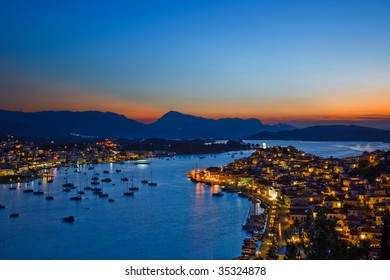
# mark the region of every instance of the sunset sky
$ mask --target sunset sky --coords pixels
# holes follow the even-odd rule
[[[31,1],[5,0],[0,5],[0,109],[28,111],[51,110],[90,110],[113,111],[141,121],[150,121],[171,110],[212,118],[229,117],[258,118],[266,123],[316,120],[378,120],[390,117],[390,1],[369,0],[285,1],[280,0],[222,1],[148,0],[130,1]]]

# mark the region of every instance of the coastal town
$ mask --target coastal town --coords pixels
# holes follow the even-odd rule
[[[0,183],[7,183],[27,181],[43,176],[46,171],[52,168],[77,164],[112,162],[119,162],[127,160],[135,160],[154,156],[157,154],[147,151],[136,152],[128,151],[120,151],[117,143],[110,140],[106,140],[87,143],[58,144],[53,141],[47,142],[40,145],[32,141],[22,141],[13,136],[9,136],[0,143]]]
[[[264,213],[253,213],[248,215],[247,222],[243,227],[252,235],[244,240],[242,254],[238,259],[389,259],[388,215],[390,208],[390,152],[378,151],[364,153],[360,156],[341,159],[331,158],[323,159],[291,147],[267,147],[263,146],[247,158],[237,159],[225,166],[208,168],[204,170],[193,170],[188,174],[192,181],[212,185],[219,185],[224,192],[237,192],[239,196],[250,198],[253,203],[252,207],[260,203],[265,209]],[[329,244],[336,244],[332,249]]]
[[[49,169],[62,166],[91,164],[95,164],[109,162],[113,163],[117,162],[122,163],[126,161],[132,161],[156,157],[167,157],[183,154],[196,154],[217,153],[228,151],[250,149],[249,145],[244,144],[238,141],[229,141],[226,143],[210,143],[204,140],[197,140],[189,141],[156,139],[136,140],[133,141],[124,139],[120,140],[103,139],[95,141],[73,141],[61,142],[26,139],[22,140],[12,135],[9,135],[0,140],[0,183],[7,183],[29,181],[43,176]]]
[[[237,193],[240,197],[250,199],[251,205],[242,228],[249,235],[243,240],[242,254],[235,259],[389,259],[389,238],[388,227],[390,207],[390,151],[364,152],[362,155],[340,159],[334,158],[321,158],[304,152],[292,147],[248,145],[238,141],[229,141],[223,145],[203,141],[193,142],[171,142],[151,140],[143,140],[139,143],[108,140],[72,143],[64,143],[23,141],[13,136],[8,136],[0,141],[0,184],[11,184],[17,182],[25,182],[42,177],[49,177],[51,169],[63,166],[106,163],[121,163],[155,157],[170,157],[190,151],[199,153],[248,150],[254,151],[249,157],[233,159],[239,152],[231,153],[232,162],[224,166],[192,170],[187,175],[194,183],[214,186],[213,196],[224,196],[224,192]]]

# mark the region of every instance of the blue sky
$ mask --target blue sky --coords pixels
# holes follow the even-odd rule
[[[292,120],[374,119],[389,118],[390,96],[390,1],[264,1],[114,1],[3,1],[0,10],[0,72],[1,109],[33,111],[52,109],[88,110],[93,109],[117,112],[141,120],[153,119],[170,110],[211,117],[256,117],[269,122]]]

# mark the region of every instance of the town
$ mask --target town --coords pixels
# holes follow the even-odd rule
[[[377,151],[343,159],[330,158],[324,159],[300,151],[293,147],[268,147],[264,146],[247,158],[237,159],[224,167],[211,167],[204,170],[193,170],[188,175],[195,182],[221,186],[222,191],[237,192],[240,196],[249,198],[255,206],[259,201],[267,209],[262,215],[263,221],[256,224],[250,221],[261,217],[257,212],[247,218],[249,224],[243,225],[253,236],[244,240],[242,255],[237,259],[389,259],[388,215],[390,208],[390,152]],[[261,241],[260,248],[256,250],[257,241]]]
[[[219,153],[228,151],[249,150],[250,146],[239,141],[227,141],[227,143],[215,143],[204,140],[187,140],[141,139],[140,140],[118,139],[114,140],[108,139],[93,140],[65,141],[61,142],[38,139],[21,139],[11,135],[0,139],[0,183],[7,183],[27,181],[46,175],[49,169],[62,166],[90,164],[94,164],[108,162],[115,162],[124,163],[125,161],[138,160],[156,157],[169,157],[182,154],[196,154]]]
[[[47,170],[61,166],[67,166],[75,164],[80,164],[110,162],[118,162],[128,160],[135,160],[155,156],[155,153],[147,151],[138,152],[120,151],[117,143],[110,140],[106,140],[95,142],[86,142],[58,144],[53,141],[40,143],[40,144],[30,141],[21,141],[13,136],[9,136],[0,143],[0,183],[7,183],[27,181],[43,176]]]

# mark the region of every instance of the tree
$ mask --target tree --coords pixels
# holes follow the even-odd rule
[[[292,242],[288,242],[286,248],[286,254],[285,259],[290,260],[296,260],[300,256],[299,251],[296,245]]]
[[[309,241],[309,245],[304,249],[308,259],[321,260],[326,260],[347,259],[347,248],[346,244],[339,239],[337,231],[335,229],[335,224],[333,221],[327,220],[325,215],[323,213],[319,213],[313,223],[308,232]]]
[[[276,260],[277,258],[276,252],[277,254],[276,248],[273,244],[268,250],[266,254],[266,258],[270,260]]]
[[[371,240],[369,239],[362,239],[364,240],[360,240],[358,244],[353,244],[348,248],[347,257],[350,260],[356,260],[369,259],[369,253],[371,244]]]

